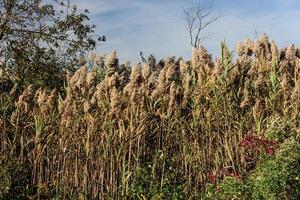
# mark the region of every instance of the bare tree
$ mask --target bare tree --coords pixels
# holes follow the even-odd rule
[[[184,8],[184,12],[186,19],[189,33],[191,45],[195,48],[199,48],[201,43],[203,39],[207,39],[208,35],[202,35],[204,29],[211,24],[217,20],[222,16],[220,15],[214,15],[206,9],[201,7],[200,5],[185,9]]]

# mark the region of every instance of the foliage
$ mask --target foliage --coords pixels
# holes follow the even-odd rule
[[[30,185],[30,179],[31,181],[30,173],[29,169],[23,164],[20,163],[15,160],[12,160],[8,158],[1,156],[0,159],[0,199],[6,200],[11,199],[27,199],[28,196],[33,195],[34,190]]]
[[[300,172],[300,146],[299,135],[295,137],[295,135],[287,138],[277,147],[276,154],[272,155],[262,152],[260,157],[258,166],[250,173],[245,176],[243,180],[237,179],[233,177],[227,177],[218,184],[209,184],[206,193],[203,193],[204,199],[255,199],[295,199],[299,199],[300,195],[300,180],[299,176]]]
[[[130,198],[143,198],[155,200],[162,199],[184,199],[185,197],[184,189],[184,185],[178,181],[178,177],[182,176],[181,175],[179,170],[178,172],[174,167],[176,159],[175,157],[169,159],[164,152],[159,150],[156,155],[156,159],[157,163],[150,163],[140,167],[134,171],[132,178],[132,183],[129,188],[130,190],[129,194]]]
[[[75,71],[76,67],[76,60],[79,53],[83,53],[94,49],[96,45],[96,39],[93,34],[95,26],[87,24],[88,18],[88,12],[86,9],[83,13],[78,12],[76,6],[71,6],[68,1],[53,1],[51,4],[46,1],[34,0],[1,0],[0,3],[0,66],[4,77],[0,77],[2,79],[7,79],[18,85],[22,89],[32,83],[38,87],[56,88],[59,89],[65,76],[65,70]],[[99,40],[103,41],[103,36]]]

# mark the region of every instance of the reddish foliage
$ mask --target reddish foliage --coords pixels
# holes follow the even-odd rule
[[[208,179],[209,182],[211,183],[215,183],[217,179],[217,176],[213,174],[209,174]]]
[[[257,161],[259,161],[259,156],[261,152],[263,152],[267,155],[270,156],[274,154],[275,152],[277,143],[274,141],[263,138],[257,137],[250,133],[251,134],[246,135],[242,141],[240,145],[241,145],[244,151],[242,155],[242,159],[246,162],[247,170],[251,170],[251,169],[255,168]]]
[[[242,148],[243,146],[244,152],[243,156],[246,162],[251,163],[255,163],[258,159],[258,157],[261,152],[265,152],[268,155],[272,155],[275,153],[276,145],[277,143],[274,141],[262,138],[257,137],[252,134],[247,134],[244,138],[241,143]],[[243,179],[242,175],[241,175],[232,169],[227,167],[228,168],[224,168],[218,172],[214,172],[216,171],[210,173],[207,178],[209,183],[215,183],[218,181],[223,180],[227,177],[234,177],[237,181],[241,181]],[[220,191],[220,189],[216,187],[216,192]]]
[[[273,155],[275,150],[274,151],[274,147],[265,147],[265,152],[269,155]]]
[[[269,155],[273,155],[275,151],[276,142],[271,140],[260,138],[251,134],[248,135],[242,140],[241,145],[245,150],[245,152],[246,154],[250,152],[251,151],[256,153],[257,154],[263,151],[267,154]]]

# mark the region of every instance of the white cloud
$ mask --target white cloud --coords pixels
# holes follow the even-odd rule
[[[146,55],[153,54],[157,57],[161,58],[167,56],[182,56],[187,59],[189,58],[191,49],[189,43],[189,39],[183,15],[182,8],[185,1],[164,1],[110,0],[94,1],[96,0],[74,0],[73,2],[83,8],[89,9],[92,15],[90,20],[98,26],[98,33],[107,35],[108,41],[104,44],[98,47],[98,51],[102,53],[116,49],[122,63],[128,60],[139,61],[139,51],[142,50]],[[300,30],[296,27],[300,27],[300,21],[298,20],[300,16],[300,10],[279,10],[272,12],[272,10],[267,12],[258,10],[252,13],[245,13],[245,10],[238,8],[226,8],[226,10],[218,8],[223,14],[220,20],[208,27],[211,38],[203,43],[215,56],[219,54],[220,41],[225,40],[234,51],[236,43],[248,37],[255,38],[255,30],[260,34],[264,31],[282,47],[291,43],[300,44]],[[287,0],[292,4],[294,0]]]

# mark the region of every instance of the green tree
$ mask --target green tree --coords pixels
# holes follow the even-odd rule
[[[29,84],[51,88],[60,88],[62,84],[66,70],[75,70],[78,56],[96,48],[97,41],[105,41],[105,36],[100,37],[94,34],[95,25],[89,25],[88,9],[78,13],[76,6],[71,6],[69,0],[56,0],[52,1],[32,0],[0,0],[0,64],[2,79],[10,80],[15,84],[24,87]]]

